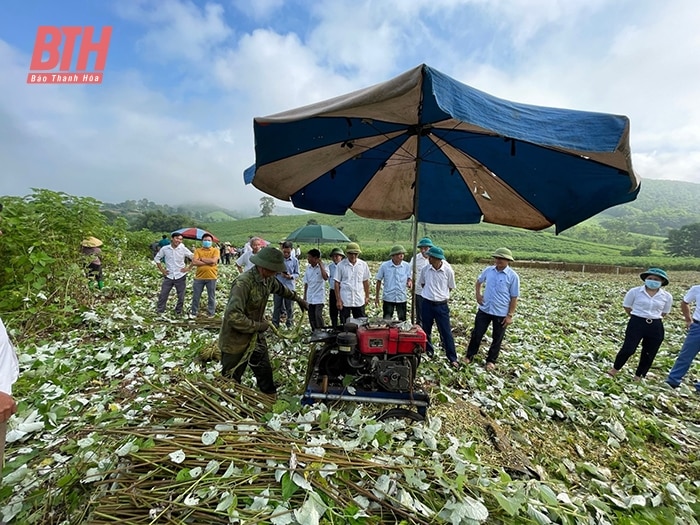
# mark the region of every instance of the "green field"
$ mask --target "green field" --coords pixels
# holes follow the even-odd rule
[[[700,269],[700,258],[676,258],[665,255],[661,249],[655,249],[650,256],[638,257],[622,254],[630,249],[630,245],[614,246],[578,239],[565,235],[556,235],[550,231],[536,232],[481,223],[473,225],[443,225],[419,224],[418,237],[429,235],[435,244],[442,246],[451,262],[469,262],[488,257],[494,249],[503,246],[511,248],[517,260],[555,261],[628,266],[660,266],[670,269]],[[273,243],[279,242],[296,229],[306,224],[310,219],[339,228],[349,237],[359,242],[363,250],[363,258],[370,260],[384,260],[392,244],[401,243],[408,249],[411,245],[412,221],[381,221],[365,219],[350,213],[345,216],[336,216],[317,214],[261,217],[228,222],[212,223],[206,226],[218,237],[241,247],[251,235],[258,235]],[[328,253],[333,245],[321,245],[322,252]],[[663,247],[663,238],[653,238],[659,247]],[[629,242],[634,242],[644,236],[632,236]],[[301,246],[307,249],[315,246]]]
[[[432,397],[425,424],[400,420],[376,421],[377,406],[358,403],[300,406],[299,393],[305,377],[309,346],[303,335],[285,339],[269,334],[272,363],[281,389],[275,404],[256,395],[251,374],[246,374],[243,388],[220,382],[218,362],[201,362],[198,357],[215,346],[219,323],[154,316],[159,275],[148,261],[132,261],[106,270],[107,288],[90,292],[89,307],[55,314],[76,318],[70,328],[18,334],[8,322],[21,362],[21,375],[13,390],[20,406],[9,427],[15,431],[8,446],[0,499],[1,519],[10,524],[87,523],[158,524],[162,523],[361,524],[548,524],[697,525],[700,512],[700,397],[689,387],[700,375],[697,363],[679,390],[664,389],[663,380],[683,342],[684,330],[677,299],[698,279],[695,272],[669,272],[676,303],[666,322],[666,339],[645,382],[632,381],[637,353],[614,380],[605,374],[622,342],[626,320],[621,304],[626,289],[641,283],[637,275],[598,275],[521,268],[522,293],[514,323],[509,329],[494,373],[482,367],[486,343],[473,364],[452,369],[440,349],[420,365],[417,381]],[[464,354],[475,311],[472,282],[483,265],[455,265],[457,288],[451,297],[452,326],[460,357]],[[235,268],[221,267],[217,312],[220,316]],[[41,294],[29,294],[26,309],[42,306]]]

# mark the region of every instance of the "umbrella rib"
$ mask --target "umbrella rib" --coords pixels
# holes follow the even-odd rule
[[[416,160],[412,154],[403,145],[406,140],[401,140],[392,154],[392,157],[396,157],[406,159],[406,163],[415,161]],[[374,125],[373,120],[369,120],[363,119],[363,122],[376,131],[378,136],[385,136],[386,142],[393,143],[397,142],[401,138],[407,135],[399,135],[392,138],[385,132],[381,131]],[[349,142],[353,147],[358,146],[351,141],[343,142],[343,146]],[[377,148],[370,148],[365,146],[365,151],[370,151]],[[404,155],[399,154],[403,151]],[[381,157],[375,157],[378,159]]]

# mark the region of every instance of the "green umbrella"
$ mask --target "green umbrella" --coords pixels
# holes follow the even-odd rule
[[[334,227],[328,225],[308,224],[294,231],[286,237],[285,241],[290,241],[296,243],[314,243],[318,245],[321,243],[347,243],[351,240],[341,231]]]

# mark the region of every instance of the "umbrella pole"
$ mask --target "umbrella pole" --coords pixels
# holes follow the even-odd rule
[[[413,210],[412,235],[412,257],[411,261],[412,273],[411,302],[411,321],[414,325],[416,321],[416,314],[415,310],[416,306],[415,290],[416,284],[416,257],[417,243],[418,221],[417,217],[418,212],[419,179],[421,162],[420,153],[420,134],[417,134],[416,159],[414,197]]]

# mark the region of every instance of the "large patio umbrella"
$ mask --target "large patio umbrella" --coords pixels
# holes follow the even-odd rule
[[[299,228],[287,236],[285,240],[298,243],[314,243],[318,245],[321,243],[347,243],[351,240],[341,231],[334,227],[329,225],[308,224]]]
[[[244,174],[245,181],[281,200],[291,201],[295,207],[327,214],[343,214],[349,209],[363,217],[392,220],[414,217],[414,239],[417,222],[456,224],[485,222],[539,230],[555,225],[558,233],[612,206],[634,200],[641,186],[632,168],[629,144],[629,120],[623,116],[534,106],[502,100],[463,84],[423,64],[387,82],[321,102],[254,120],[256,162]]]
[[[188,227],[186,228],[182,228],[177,230],[171,233],[178,233],[182,235],[186,239],[197,240],[201,240],[204,234],[208,234],[212,236],[214,242],[219,242],[219,239],[209,232],[205,230],[199,228],[193,227]]]

